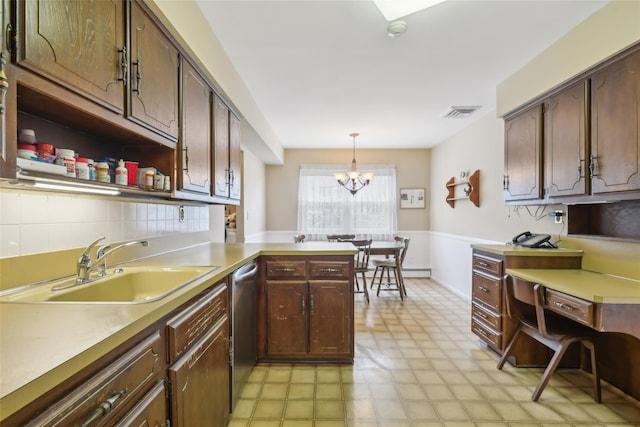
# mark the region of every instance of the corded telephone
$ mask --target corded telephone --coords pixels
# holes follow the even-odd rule
[[[550,242],[549,241],[552,236],[544,234],[534,234],[528,231],[523,232],[513,237],[512,242],[513,245],[534,248],[546,247],[553,248],[557,247]]]

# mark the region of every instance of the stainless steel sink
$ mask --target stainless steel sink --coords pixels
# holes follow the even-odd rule
[[[66,285],[73,285],[76,277],[41,283],[34,286],[26,286],[17,290],[7,291],[0,295],[0,302],[25,303],[128,303],[138,304],[157,301],[186,286],[202,278],[220,267],[122,267],[107,270],[107,277],[98,278],[88,283],[68,287],[63,290],[52,290],[56,288],[62,288]]]

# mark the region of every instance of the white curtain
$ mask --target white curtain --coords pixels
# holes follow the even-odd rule
[[[297,232],[304,234],[308,240],[326,240],[326,234],[354,234],[359,238],[370,238],[376,240],[391,240],[397,232],[397,198],[395,165],[358,165],[358,170],[375,173],[371,183],[353,195],[338,184],[333,173],[350,170],[350,165],[301,165],[299,178],[298,197],[298,215]]]

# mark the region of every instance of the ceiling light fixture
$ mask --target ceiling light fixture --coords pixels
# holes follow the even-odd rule
[[[360,133],[352,133],[348,135],[353,138],[353,157],[350,172],[346,173],[334,173],[334,175],[340,185],[346,189],[353,195],[366,186],[369,185],[373,176],[373,173],[367,172],[361,174],[357,170],[355,151],[355,139]]]

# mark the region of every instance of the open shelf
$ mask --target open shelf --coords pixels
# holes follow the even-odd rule
[[[469,176],[468,180],[456,182],[455,177],[453,177],[445,184],[448,191],[446,202],[453,208],[455,208],[455,201],[469,200],[477,207],[479,207],[479,192],[480,188],[479,183],[479,170],[477,170]],[[456,196],[456,186],[466,186],[463,190],[466,196]]]

